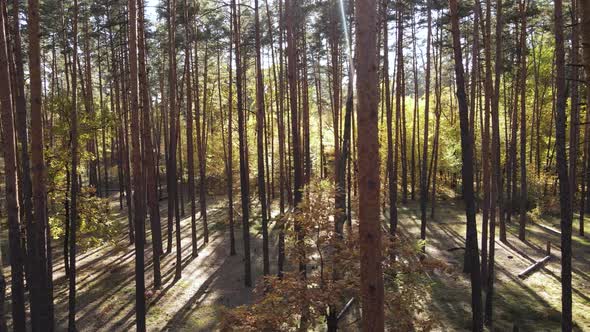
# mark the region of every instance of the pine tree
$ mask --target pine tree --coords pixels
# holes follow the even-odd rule
[[[479,253],[477,241],[477,235],[475,215],[475,197],[473,187],[473,143],[473,136],[469,131],[469,113],[465,88],[464,69],[463,65],[461,48],[457,0],[449,0],[451,29],[454,55],[456,84],[457,88],[456,94],[459,106],[459,112],[461,132],[462,168],[463,198],[465,202],[467,223],[466,255],[468,255],[466,261],[469,262],[471,279],[472,323],[472,331],[483,331],[482,307],[481,298],[481,283]]]
[[[572,228],[571,192],[570,187],[566,149],[566,111],[567,93],[566,89],[564,33],[562,0],[555,0],[554,5],[555,58],[556,66],[556,91],[557,95],[556,104],[555,122],[556,134],[555,138],[556,150],[556,160],[559,183],[559,190],[561,226],[561,278],[562,292],[561,296],[562,306],[562,317],[561,321],[562,331],[572,331],[572,250],[571,246]]]
[[[358,111],[358,136],[359,180],[359,227],[360,245],[361,279],[362,325],[363,331],[384,331],[384,300],[383,279],[381,263],[381,230],[379,214],[380,172],[378,134],[377,126],[378,122],[378,103],[379,99],[377,67],[377,9],[375,0],[356,0],[355,4],[356,16],[356,56]]]
[[[24,255],[21,244],[20,231],[21,223],[20,214],[17,160],[17,148],[15,136],[14,116],[8,59],[8,53],[6,33],[5,11],[5,2],[0,2],[0,98],[2,126],[3,157],[5,173],[6,206],[9,232],[9,241],[11,276],[11,294],[12,322],[14,331],[24,331],[26,322],[23,274]],[[4,309],[5,291],[5,283],[4,274],[1,272],[0,279],[1,304]],[[3,318],[0,324],[0,329],[6,330],[6,323]]]

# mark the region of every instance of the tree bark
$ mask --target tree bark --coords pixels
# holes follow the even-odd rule
[[[146,189],[149,208],[150,223],[152,239],[152,253],[154,276],[154,289],[160,289],[162,284],[160,261],[160,257],[163,253],[158,191],[156,180],[158,176],[155,159],[158,157],[154,150],[151,132],[150,108],[150,99],[146,63],[147,54],[146,50],[145,31],[144,0],[138,0],[139,13],[138,32],[138,67],[139,71],[138,75],[141,93],[141,113],[142,129],[141,134],[144,147],[143,160],[144,167],[143,174],[146,181]]]
[[[265,115],[264,92],[264,88],[261,59],[260,25],[258,0],[254,0],[255,22],[255,39],[256,61],[256,103],[257,147],[258,185],[259,201],[261,205],[262,232],[263,240],[263,274],[266,275],[270,274],[269,248],[267,210],[267,204],[264,161],[265,156],[264,145],[264,123]]]
[[[69,246],[69,285],[68,308],[68,330],[72,332],[77,330],[76,323],[76,241],[78,218],[77,198],[78,194],[78,127],[77,84],[78,46],[78,1],[74,0],[73,35],[72,87],[72,105],[70,117],[71,178],[70,199],[70,205]]]
[[[241,200],[242,206],[242,225],[244,248],[244,261],[245,273],[244,282],[246,287],[251,287],[252,285],[250,246],[249,213],[249,176],[247,166],[247,155],[245,131],[245,116],[243,106],[243,95],[242,82],[243,78],[242,73],[240,27],[238,23],[239,12],[236,4],[236,0],[232,0],[231,4],[233,9],[233,21],[235,52],[236,78],[237,105],[238,111],[238,125],[239,147],[240,171]]]
[[[526,46],[527,10],[528,6],[526,5],[525,0],[521,0],[519,5],[521,12],[521,31],[520,52],[521,60],[520,77],[521,81],[519,82],[521,95],[520,100],[520,109],[521,113],[520,128],[520,177],[521,185],[520,189],[519,208],[520,219],[519,220],[519,239],[523,241],[525,240],[526,232],[526,223],[527,217],[526,213],[527,207],[527,180],[526,157],[526,89],[527,67],[526,58]],[[572,128],[579,128],[572,120]]]
[[[171,230],[173,226],[173,219],[175,219],[176,257],[175,280],[180,280],[182,272],[182,266],[181,237],[180,232],[181,232],[179,216],[175,213],[178,196],[177,189],[177,159],[176,159],[178,135],[177,134],[177,126],[178,122],[176,86],[177,82],[175,41],[176,43],[176,0],[168,0],[167,4],[169,15],[168,21],[169,61],[169,125],[170,128],[167,172],[168,200],[168,225],[169,231],[168,246],[167,251],[170,252],[172,243],[171,234]]]
[[[193,82],[191,78],[191,34],[189,25],[190,19],[187,8],[185,10],[185,34],[186,38],[185,53],[185,69],[186,90],[186,110],[187,114],[186,123],[187,147],[188,184],[188,191],[190,203],[191,215],[191,232],[192,254],[194,258],[198,255],[196,223],[196,212],[195,189],[194,166],[194,152],[193,139],[194,141],[193,124],[192,95],[192,86]],[[185,7],[189,7],[186,0],[184,2]]]
[[[129,18],[129,53],[130,75],[129,79],[131,94],[131,127],[133,178],[133,194],[135,210],[134,218],[135,232],[136,236],[135,243],[135,257],[136,309],[136,329],[141,332],[146,330],[145,277],[144,272],[145,208],[145,188],[144,183],[140,139],[140,123],[138,85],[138,58],[137,35],[137,0],[128,0]]]
[[[208,46],[205,44],[203,80],[203,99],[202,108],[199,108],[197,101],[196,116],[197,146],[199,157],[199,178],[200,182],[199,189],[200,211],[203,224],[203,239],[204,243],[209,243],[209,236],[207,220],[207,202],[206,197],[207,187],[206,168],[207,134],[207,96],[208,90],[207,86],[208,68]],[[195,45],[195,56],[197,56],[197,49]],[[195,59],[195,65],[199,62]],[[198,96],[198,89],[196,93]]]
[[[390,80],[389,71],[389,33],[387,15],[388,10],[387,5],[387,1],[383,1],[382,9],[384,12],[383,32],[384,54],[383,64],[384,86],[387,127],[387,157],[386,170],[388,178],[389,215],[389,227],[390,235],[395,235],[397,226],[397,173],[395,170],[398,162],[393,159],[397,160],[397,138],[394,144],[393,137],[393,112],[391,102]]]
[[[462,161],[463,195],[466,207],[467,227],[467,235],[466,246],[470,249],[465,251],[469,253],[472,299],[472,331],[483,331],[480,264],[477,240],[477,234],[475,214],[475,198],[473,188],[473,137],[469,131],[469,113],[465,91],[464,71],[462,58],[457,0],[449,0],[451,28],[455,66],[455,71],[457,90],[457,98],[459,105],[459,111],[461,134]]]
[[[6,208],[9,233],[9,241],[11,276],[11,294],[12,324],[14,331],[25,331],[26,325],[23,273],[24,257],[20,234],[21,227],[17,162],[17,148],[15,136],[14,118],[8,59],[8,46],[5,29],[7,25],[5,21],[6,5],[4,1],[0,5],[0,97],[2,124],[3,157],[5,173]],[[4,309],[5,295],[5,281],[3,271],[0,276],[0,304]],[[1,318],[0,329],[6,330],[5,319]],[[1,314],[4,318],[4,310]]]
[[[427,204],[428,196],[427,170],[429,129],[429,118],[430,96],[430,86],[431,64],[430,60],[431,48],[431,41],[432,35],[431,28],[432,22],[431,5],[429,1],[427,4],[427,38],[426,61],[425,95],[424,124],[422,159],[421,163],[422,169],[420,173],[420,198],[421,220],[421,227],[420,236],[422,240],[426,239]],[[425,243],[422,248],[425,253]]]
[[[566,149],[566,105],[567,97],[565,67],[564,34],[562,0],[554,0],[554,17],[556,76],[556,84],[557,92],[555,121],[556,135],[556,148],[557,168],[559,183],[560,211],[561,219],[561,264],[562,304],[562,320],[561,318],[562,331],[572,331],[572,272],[571,259],[572,252],[571,243],[572,227],[571,192],[569,179]]]
[[[582,60],[584,67],[586,75],[585,74],[587,85],[586,83],[587,89],[586,95],[587,97],[586,104],[590,106],[590,3],[587,1],[580,1],[578,9],[580,11],[579,16],[581,19],[580,24],[581,30]],[[579,225],[579,230],[580,236],[584,236],[584,221],[581,217]],[[590,181],[590,175],[587,174],[587,180]],[[587,185],[587,191],[590,196],[590,190]],[[590,165],[586,167],[590,170]]]
[[[21,213],[22,224],[19,232],[26,232],[32,227],[33,217],[31,171],[31,165],[29,150],[29,136],[27,122],[28,117],[25,92],[24,73],[22,46],[20,30],[20,20],[18,19],[20,12],[20,0],[13,0],[12,7],[13,27],[13,55],[15,66],[15,82],[16,88],[12,93],[14,98],[17,138],[17,154],[18,152],[18,144],[20,144],[20,162],[19,185],[19,191],[22,196]],[[26,278],[30,281],[30,264],[24,261],[24,257],[27,252],[27,248],[24,239],[21,239],[22,243],[22,252]],[[14,328],[18,331],[18,325],[21,323],[15,322]],[[9,57],[11,51],[7,49]],[[19,164],[17,160],[17,168]]]
[[[293,165],[294,171],[293,194],[293,206],[297,212],[298,206],[302,200],[303,180],[303,171],[301,159],[301,155],[298,110],[297,85],[296,79],[297,63],[295,36],[295,30],[294,15],[298,8],[298,4],[294,4],[294,0],[285,0],[286,14],[287,36],[288,75],[289,87],[289,93],[291,113],[291,125]],[[303,251],[303,231],[300,226],[296,224],[295,229],[297,236],[297,245],[298,250]],[[306,273],[305,253],[299,251],[299,273],[304,277]]]
[[[376,0],[356,0],[355,4],[356,14],[356,64],[358,72],[357,87],[363,87],[357,89],[358,103],[358,128],[359,188],[359,223],[361,274],[362,320],[362,331],[384,331],[384,300],[383,279],[381,261],[381,232],[379,207],[380,185],[380,172],[378,130],[378,107],[379,101],[377,47],[376,42],[377,22]]]
[[[278,0],[279,8],[279,66],[279,106],[277,110],[278,137],[279,143],[279,207],[281,216],[283,216],[285,212],[286,201],[285,194],[287,183],[285,178],[287,173],[285,164],[286,162],[285,153],[286,147],[284,107],[285,94],[284,77],[283,44],[284,27],[283,0]],[[282,277],[284,268],[285,258],[285,242],[284,221],[280,219],[278,246],[278,276]]]
[[[230,255],[232,256],[236,254],[235,241],[235,237],[233,189],[233,114],[234,110],[233,83],[233,67],[231,66],[233,53],[233,20],[230,19],[229,54],[229,65],[227,66],[229,71],[228,116],[228,134],[227,151],[228,149],[227,158],[227,180],[228,202],[229,229],[230,233]],[[230,9],[230,17],[233,17],[234,5]]]
[[[31,110],[31,145],[33,212],[33,218],[27,232],[28,256],[32,281],[30,286],[32,327],[32,331],[54,331],[53,305],[51,283],[52,273],[49,269],[47,257],[47,225],[48,221],[47,214],[46,184],[47,172],[44,157],[44,146],[42,100],[41,62],[40,51],[40,33],[39,0],[28,0],[29,63]]]

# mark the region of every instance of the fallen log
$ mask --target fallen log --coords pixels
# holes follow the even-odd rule
[[[339,320],[345,315],[348,310],[352,305],[354,301],[354,297],[350,299],[339,313],[337,316],[337,320]]]
[[[550,260],[551,256],[545,256],[544,258],[536,262],[518,275],[519,278],[523,279],[530,274],[535,271],[541,268],[546,262]]]
[[[561,236],[561,231],[558,230],[554,228],[544,224],[540,223],[536,223],[537,226],[550,233],[552,233],[555,235]]]
[[[519,278],[523,279],[527,277],[529,275],[538,270],[544,265],[551,259],[551,245],[549,241],[547,244],[547,256],[546,256],[540,260],[536,261],[533,265],[530,266],[520,273],[518,275]]]

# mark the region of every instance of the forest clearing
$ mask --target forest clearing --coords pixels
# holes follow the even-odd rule
[[[590,0],[0,0],[0,332],[107,331],[400,331],[590,331],[590,240],[585,230],[590,209]]]

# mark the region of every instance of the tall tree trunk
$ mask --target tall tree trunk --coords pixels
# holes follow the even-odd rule
[[[185,34],[186,38],[185,59],[186,100],[186,112],[187,116],[186,121],[187,149],[188,181],[188,191],[190,203],[191,215],[191,232],[192,254],[195,258],[198,254],[197,238],[196,225],[196,213],[195,190],[194,184],[195,180],[194,175],[194,149],[193,142],[194,138],[193,129],[192,91],[191,66],[190,60],[191,58],[191,34],[189,24],[191,20],[188,13],[189,11],[188,7],[185,11]],[[186,0],[184,2],[185,7],[189,6],[188,5]]]
[[[470,95],[469,100],[470,104],[469,109],[470,109],[469,120],[469,134],[474,145],[473,152],[474,156],[477,156],[475,145],[476,140],[475,131],[476,100],[477,94],[478,77],[479,69],[478,71],[479,45],[479,20],[480,20],[478,8],[474,8],[473,41],[471,62],[472,66],[471,77]],[[464,272],[468,274],[470,267],[470,253],[467,251],[471,248],[466,247],[465,256]],[[477,166],[477,159],[473,160],[476,185],[476,190],[475,195],[479,197],[478,193]],[[487,238],[487,212],[486,214],[486,219],[481,221],[485,222],[485,227],[482,222],[482,229],[486,229],[482,233],[482,242],[485,235]],[[482,246],[482,256],[487,253],[487,246]],[[476,214],[479,209],[477,199],[476,197]],[[476,7],[478,7],[478,2],[476,2]],[[467,58],[467,63],[470,61]]]
[[[101,112],[100,119],[102,128],[101,133],[102,148],[103,162],[103,189],[103,197],[108,198],[109,196],[109,187],[108,169],[109,165],[107,157],[106,138],[106,133],[111,128],[107,124],[108,111],[104,104],[103,89],[103,78],[101,53],[99,50],[98,59],[98,67],[99,89],[100,106]],[[100,36],[99,34],[97,43],[100,50],[102,46],[100,42]],[[108,64],[108,58],[107,61]]]
[[[135,210],[134,221],[136,237],[135,242],[135,272],[136,294],[136,329],[141,332],[146,330],[145,278],[144,271],[145,209],[145,185],[143,175],[140,135],[140,121],[138,87],[138,58],[137,35],[137,0],[128,0],[129,20],[129,52],[130,74],[129,78],[131,94],[131,127],[133,178],[133,194]]]
[[[395,98],[396,102],[395,109],[395,128],[393,169],[392,173],[393,181],[389,183],[390,188],[390,205],[392,201],[395,207],[395,218],[391,217],[390,224],[390,234],[396,234],[398,222],[397,210],[398,182],[398,175],[400,162],[403,157],[403,149],[405,149],[405,144],[403,144],[402,130],[401,129],[402,123],[401,119],[403,110],[402,105],[403,94],[402,90],[403,70],[403,16],[402,12],[403,5],[401,0],[396,1],[397,28],[396,67],[395,73],[396,77],[395,86]],[[390,207],[390,214],[393,210]]]
[[[21,215],[23,218],[20,232],[30,230],[33,220],[32,190],[29,147],[29,138],[27,122],[28,115],[27,110],[25,90],[22,45],[20,31],[20,20],[18,19],[20,12],[20,0],[13,0],[12,7],[13,27],[13,55],[15,66],[15,73],[14,73],[16,89],[12,92],[14,100],[17,137],[17,144],[20,144],[19,192],[22,196]],[[31,283],[30,274],[30,267],[29,263],[23,261],[26,279]],[[27,248],[24,239],[21,239],[23,260],[24,256],[27,252]],[[17,326],[21,323],[15,322],[15,328],[18,332]],[[11,51],[7,49],[9,57]],[[17,160],[17,168],[19,166]],[[6,21],[6,28],[8,24]]]
[[[256,103],[257,147],[258,185],[259,201],[261,205],[262,232],[263,240],[263,274],[267,276],[270,272],[269,251],[268,229],[267,208],[266,187],[265,183],[264,152],[264,121],[265,115],[264,92],[264,88],[261,59],[260,22],[258,0],[254,0],[255,22],[255,39],[256,61]]]
[[[481,273],[484,289],[486,288],[486,284],[488,267],[488,232],[490,220],[495,218],[496,206],[494,192],[489,193],[491,189],[490,184],[492,180],[490,173],[490,121],[491,103],[493,87],[491,67],[491,19],[491,11],[488,7],[485,19],[482,14],[481,2],[476,0],[476,9],[482,21],[481,28],[484,40],[484,74],[484,106],[482,124],[482,146],[481,157],[482,161],[483,191],[482,235],[481,246],[482,250],[481,255]]]
[[[144,148],[143,160],[144,168],[144,174],[149,210],[150,222],[152,241],[152,251],[154,282],[154,289],[160,289],[162,281],[161,279],[160,258],[163,252],[162,247],[162,241],[160,216],[158,190],[156,180],[158,177],[155,160],[158,156],[154,150],[151,132],[150,109],[150,99],[147,75],[146,60],[147,56],[146,51],[144,5],[144,0],[138,0],[139,13],[138,36],[138,66],[139,71],[138,75],[141,93],[142,141]]]
[[[585,72],[585,79],[587,83],[586,86],[587,86],[586,95],[587,99],[586,104],[590,106],[590,4],[586,1],[580,1],[578,9],[580,13],[578,14],[581,19],[580,23],[581,31],[581,42],[583,54],[582,55],[582,61],[584,66]],[[584,222],[583,218],[580,219],[579,230],[580,236],[584,236]],[[587,181],[590,181],[590,175],[587,174]],[[587,185],[588,196],[590,194],[590,190]],[[587,166],[589,170],[590,166]],[[586,140],[588,139],[586,136]]]
[[[499,101],[500,83],[502,75],[502,34],[503,28],[502,5],[502,0],[497,0],[496,17],[496,28],[495,81],[495,87],[492,87],[491,46],[491,30],[492,20],[491,16],[492,0],[486,0],[486,34],[487,44],[486,55],[486,99],[491,99],[490,111],[492,126],[491,155],[491,205],[489,229],[489,252],[488,265],[485,283],[486,281],[485,313],[484,317],[485,323],[488,327],[493,327],[493,312],[495,253],[496,218],[500,219],[500,239],[506,239],[505,228],[503,221],[503,196],[500,139],[499,114]]]
[[[504,191],[503,187],[501,163],[501,148],[499,118],[500,113],[499,109],[500,95],[500,90],[503,67],[502,63],[503,59],[502,35],[503,31],[503,23],[502,4],[503,0],[497,0],[496,19],[496,41],[495,64],[495,83],[492,104],[492,146],[495,151],[495,155],[497,159],[494,159],[497,169],[495,171],[498,190],[497,204],[499,205],[499,212],[498,216],[500,224],[500,241],[507,243],[505,215],[506,206],[503,196]],[[493,266],[494,264],[492,246],[489,247],[490,255],[488,272],[490,276],[489,283],[493,284]],[[495,234],[490,228],[490,244],[494,245],[493,239]],[[489,294],[491,291],[489,285],[487,290],[490,301],[493,299],[493,295]],[[491,303],[490,303],[490,320],[492,312]],[[486,300],[486,314],[488,310],[487,298]],[[509,152],[506,149],[506,154]]]
[[[388,178],[389,215],[389,225],[390,235],[395,235],[397,227],[397,181],[396,177],[397,173],[394,168],[398,165],[394,161],[394,154],[397,159],[397,140],[394,144],[393,137],[393,114],[391,102],[389,67],[389,38],[388,19],[387,21],[388,14],[387,1],[384,1],[382,7],[383,13],[383,36],[384,50],[383,69],[385,94],[384,96],[385,100],[387,124],[387,157],[386,170]]]
[[[28,256],[32,281],[30,287],[32,327],[32,331],[53,331],[54,327],[53,306],[51,283],[52,273],[48,267],[47,238],[47,230],[48,222],[47,213],[46,186],[47,172],[44,157],[44,146],[42,100],[41,62],[40,51],[40,35],[39,0],[28,0],[29,65],[30,83],[31,113],[30,117],[31,125],[31,145],[33,212],[33,218],[27,232]]]
[[[78,182],[78,126],[77,85],[78,45],[78,1],[74,0],[73,35],[72,87],[72,105],[70,117],[70,133],[71,165],[70,212],[70,218],[69,233],[70,237],[69,242],[70,247],[69,252],[69,276],[68,317],[68,330],[72,332],[77,330],[76,323],[76,241],[78,218],[78,213],[77,202],[79,185]]]
[[[412,11],[412,44],[413,48],[412,63],[412,73],[414,85],[414,102],[412,126],[411,151],[411,162],[410,164],[411,180],[410,186],[411,190],[410,194],[411,200],[415,200],[415,189],[416,185],[415,181],[416,173],[416,159],[418,159],[418,173],[421,169],[420,159],[419,134],[420,127],[419,122],[419,91],[418,78],[417,57],[418,55],[416,51],[416,29],[415,8]]]
[[[181,232],[179,216],[175,212],[178,195],[177,190],[177,171],[176,173],[177,162],[176,158],[178,137],[177,132],[177,126],[178,122],[176,86],[177,82],[175,40],[176,42],[176,0],[168,0],[167,4],[169,15],[168,29],[169,47],[169,107],[169,124],[170,128],[169,141],[167,173],[168,199],[168,226],[169,230],[168,247],[168,253],[171,249],[172,240],[170,236],[173,225],[173,217],[175,219],[176,256],[175,280],[180,279],[182,271]]]
[[[451,28],[455,66],[455,71],[457,87],[457,98],[459,105],[459,112],[461,132],[462,161],[463,195],[466,207],[467,229],[466,251],[469,255],[471,281],[472,301],[472,331],[483,331],[481,292],[481,281],[475,212],[475,199],[473,187],[473,137],[469,131],[469,113],[465,91],[464,71],[462,58],[457,0],[449,0]]]
[[[442,91],[442,48],[439,47],[436,55],[435,56],[435,97],[436,101],[435,114],[435,134],[433,143],[433,147],[431,163],[431,169],[429,172],[429,178],[428,182],[430,182],[430,178],[432,178],[431,209],[430,219],[434,219],[435,215],[436,199],[436,183],[437,177],[438,155],[439,144],[440,122],[442,111],[441,99]],[[439,24],[436,34],[438,44],[442,39],[442,28]],[[436,16],[440,17],[440,13]]]
[[[561,319],[562,331],[572,331],[572,268],[571,264],[572,252],[571,244],[572,228],[571,192],[569,179],[566,149],[566,109],[567,93],[566,88],[564,32],[562,4],[562,0],[554,0],[554,21],[556,65],[556,81],[557,93],[555,123],[556,133],[556,148],[557,168],[559,183],[560,211],[561,219],[561,251],[562,317]]]
[[[83,30],[84,34],[84,60],[85,64],[84,69],[84,75],[80,74],[80,79],[84,78],[86,85],[81,87],[85,89],[84,98],[85,111],[90,118],[94,120],[95,115],[93,94],[90,47],[90,42],[91,38],[88,30],[89,26],[89,18],[85,18]],[[95,188],[95,190],[100,191],[98,179],[99,176],[98,171],[98,164],[96,150],[96,134],[92,133],[90,138],[87,142],[86,149],[90,157],[88,165],[89,185]],[[79,68],[80,72],[83,68]]]
[[[122,154],[122,163],[123,169],[122,173],[125,190],[125,195],[127,208],[129,235],[130,245],[135,242],[134,220],[133,216],[134,210],[132,195],[132,182],[131,175],[129,134],[128,115],[129,111],[128,90],[129,86],[124,74],[128,71],[126,50],[121,46],[119,62],[120,66],[119,70],[120,76],[120,91],[119,96],[121,96],[121,105],[119,106],[120,116],[120,131]],[[121,43],[125,43],[123,37],[121,33]]]
[[[233,53],[233,20],[230,19],[229,54],[229,62],[228,69],[229,73],[228,113],[228,126],[227,157],[227,180],[228,202],[228,213],[230,237],[230,255],[236,255],[234,221],[233,180],[233,115],[234,111],[233,82],[233,66],[231,65]],[[234,6],[232,6],[230,10],[230,17],[233,17],[234,13]]]
[[[310,141],[310,114],[309,91],[308,71],[307,64],[307,50],[308,52],[305,24],[304,22],[302,25],[301,37],[302,43],[302,64],[301,73],[303,77],[301,78],[302,84],[302,113],[303,145],[302,150],[303,148],[304,184],[309,184],[312,174],[311,144]]]
[[[236,4],[236,0],[232,0],[231,4],[233,9],[233,21],[235,52],[236,78],[237,103],[238,113],[239,158],[240,160],[240,180],[241,192],[242,214],[242,225],[244,248],[244,254],[245,274],[244,281],[246,287],[251,287],[252,283],[250,249],[249,210],[249,176],[247,166],[247,152],[245,138],[245,133],[246,127],[243,105],[242,73],[243,73],[241,61],[241,44],[239,18],[238,8]]]
[[[283,7],[283,0],[278,0],[279,8],[279,67],[279,106],[277,110],[278,137],[279,143],[279,203],[280,215],[283,216],[285,212],[286,199],[285,198],[285,193],[288,182],[285,178],[288,173],[286,170],[286,160],[285,156],[286,152],[285,123],[284,111],[285,89],[283,51],[284,22]],[[278,276],[282,277],[284,268],[285,258],[285,234],[284,229],[285,223],[280,218],[278,242]]]
[[[196,112],[197,149],[199,156],[199,175],[200,183],[199,188],[200,210],[201,216],[203,223],[203,238],[204,243],[209,243],[209,235],[207,221],[207,207],[206,194],[207,190],[206,165],[206,153],[207,143],[206,139],[207,127],[206,123],[207,115],[207,94],[208,90],[207,86],[208,76],[208,48],[205,44],[203,82],[203,101],[201,110],[197,105]],[[195,57],[197,53],[197,49],[195,46]],[[199,62],[195,60],[195,65]]]
[[[584,1],[571,0],[571,16],[572,20],[571,27],[571,38],[570,61],[574,65],[570,67],[570,71],[569,75],[571,79],[570,82],[571,96],[570,104],[571,108],[570,113],[570,126],[569,147],[570,151],[569,166],[570,196],[572,206],[571,210],[573,214],[573,206],[578,187],[577,180],[577,166],[579,146],[580,118],[580,108],[579,85],[580,77],[578,67],[580,61],[579,56],[580,43],[578,15],[577,7],[579,2]]]
[[[294,17],[295,13],[299,13],[299,5],[294,3],[294,0],[285,0],[286,14],[287,38],[288,75],[289,87],[289,93],[291,113],[291,124],[293,167],[294,171],[293,194],[293,205],[296,212],[299,208],[298,205],[302,202],[303,180],[300,142],[297,85],[296,79],[297,67],[297,60],[295,36],[295,26]],[[297,237],[297,247],[299,251],[299,273],[304,277],[306,273],[305,253],[303,246],[303,231],[300,225],[295,224],[295,230]]]
[[[362,317],[362,326],[364,331],[384,331],[384,304],[383,281],[381,262],[381,230],[379,214],[380,171],[378,135],[378,68],[376,39],[377,25],[377,10],[375,0],[356,0],[355,5],[357,22],[356,29],[356,64],[358,72],[357,86],[362,88],[357,89],[358,101],[358,146],[359,170],[359,222],[361,277]]]
[[[8,45],[6,37],[6,25],[5,19],[6,5],[3,1],[0,5],[0,97],[2,124],[3,157],[5,173],[6,206],[9,232],[9,241],[11,276],[11,294],[12,324],[14,331],[25,331],[26,327],[24,288],[23,276],[24,256],[20,233],[21,224],[20,217],[19,192],[17,162],[17,148],[15,134],[14,119],[8,59]],[[4,309],[5,295],[5,281],[3,271],[0,276],[0,305]],[[4,318],[0,323],[0,330],[6,330]],[[4,317],[4,310],[2,315]]]
[[[426,62],[425,94],[424,125],[422,159],[421,163],[422,169],[420,175],[420,189],[421,227],[420,235],[422,240],[426,239],[427,204],[428,196],[428,183],[427,179],[428,151],[429,123],[430,91],[431,61],[430,62],[431,51],[432,27],[431,29],[432,22],[431,5],[429,1],[427,4],[427,39]],[[422,250],[425,251],[425,243]]]
[[[527,196],[527,180],[526,157],[526,88],[527,68],[526,57],[526,47],[527,9],[528,7],[524,0],[520,0],[521,22],[521,31],[520,52],[521,60],[520,77],[521,81],[519,83],[521,96],[520,99],[520,108],[521,114],[520,127],[520,177],[521,185],[520,189],[519,208],[520,219],[519,228],[519,239],[523,241],[525,240],[526,232],[526,222],[527,218],[526,214],[528,197]],[[578,128],[575,122],[572,121],[573,127]]]

